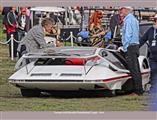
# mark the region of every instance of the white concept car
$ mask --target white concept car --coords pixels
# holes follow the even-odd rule
[[[119,90],[132,90],[132,81],[131,76],[127,68],[125,59],[121,53],[116,50],[111,50],[102,48],[84,47],[64,47],[62,48],[54,48],[48,49],[38,53],[28,53],[22,56],[18,61],[16,65],[17,71],[9,78],[9,82],[13,85],[21,89],[21,94],[26,97],[39,96],[41,92],[48,91],[46,92],[57,91],[64,91],[95,90],[112,90],[110,91]],[[142,76],[143,88],[149,82],[150,70],[147,58],[143,56],[139,56],[139,62]]]

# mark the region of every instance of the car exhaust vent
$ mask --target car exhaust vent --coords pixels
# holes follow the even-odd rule
[[[59,76],[65,76],[69,77],[70,76],[75,77],[79,77],[83,75],[81,74],[75,74],[67,73],[63,73]]]
[[[51,76],[53,74],[49,73],[32,73],[31,76]]]

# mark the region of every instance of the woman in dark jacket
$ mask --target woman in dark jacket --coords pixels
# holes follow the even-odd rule
[[[7,40],[9,40],[10,39],[12,34],[13,34],[15,40],[18,40],[17,29],[18,25],[17,20],[17,16],[15,12],[16,12],[16,7],[11,7],[11,8],[10,12],[7,13],[6,20],[6,24],[5,24],[7,32]],[[18,43],[14,41],[13,43],[14,45],[13,50],[14,56],[12,57],[17,57],[17,51]],[[11,58],[11,42],[9,42],[9,54]]]

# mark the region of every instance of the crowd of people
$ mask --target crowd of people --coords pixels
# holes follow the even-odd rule
[[[2,13],[4,16],[3,21],[3,25],[4,25],[3,29],[6,33],[7,39],[8,41],[11,37],[12,34],[14,38],[14,39],[18,41],[21,41],[22,39],[25,35],[30,29],[30,18],[29,14],[28,10],[29,11],[27,7],[20,7],[19,13],[18,11],[17,13],[17,8],[13,6],[14,7],[4,7]],[[13,41],[14,46],[13,50],[14,56],[12,57],[17,57],[17,53],[18,43],[19,42]],[[11,57],[11,40],[9,43],[9,54]]]
[[[90,17],[90,19],[88,27],[88,32],[86,36],[86,37],[90,38],[90,40],[91,46],[104,48],[105,46],[104,36],[108,34],[110,31],[110,39],[114,38],[115,36],[114,35],[115,29],[121,29],[122,31],[122,39],[120,39],[123,47],[123,53],[126,59],[127,65],[133,80],[133,91],[132,91],[134,95],[142,95],[143,93],[142,82],[142,78],[141,74],[138,60],[139,54],[139,49],[142,45],[148,41],[148,45],[150,52],[149,60],[150,64],[151,72],[151,80],[152,90],[156,90],[156,88],[153,88],[153,85],[157,84],[157,71],[156,73],[157,65],[157,54],[156,56],[157,50],[157,14],[154,18],[154,26],[149,29],[144,35],[142,38],[139,38],[139,23],[135,16],[133,14],[133,8],[131,7],[121,7],[118,12],[118,14],[116,14],[111,17],[110,24],[110,28],[109,30],[105,30],[102,25],[102,19],[103,15],[102,11],[96,10]],[[14,43],[14,57],[16,57],[18,51],[20,57],[27,52],[38,51],[38,49],[44,48],[48,46],[45,41],[44,38],[46,33],[50,34],[50,33],[54,34],[57,32],[55,28],[55,21],[51,18],[45,18],[40,24],[30,28],[30,20],[29,9],[25,7],[21,7],[19,12],[17,14],[16,9],[16,7],[11,7],[7,8],[4,8],[3,11],[4,18],[3,22],[4,26],[4,30],[6,30],[7,35],[7,39],[10,39],[11,34],[13,34],[15,39],[19,41],[21,41],[19,45],[15,40]],[[9,52],[11,57],[11,45],[9,42]],[[57,42],[58,46],[64,46],[62,45],[64,44],[60,45],[62,43]],[[80,24],[80,16],[78,16],[78,21]],[[79,34],[80,36],[85,34],[83,33],[84,34]],[[78,12],[78,8],[74,8],[77,10]]]

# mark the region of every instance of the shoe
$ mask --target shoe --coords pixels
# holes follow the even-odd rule
[[[133,92],[138,95],[141,96],[143,95],[144,91],[140,89],[138,90],[134,90]]]
[[[138,94],[133,92],[134,93],[129,94],[129,96],[142,96],[142,94]]]

